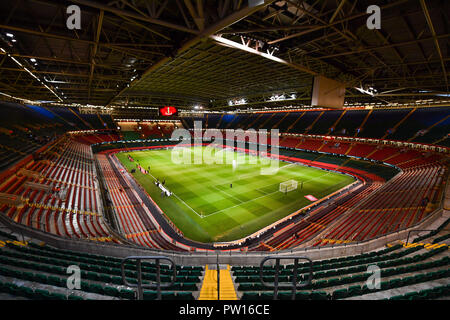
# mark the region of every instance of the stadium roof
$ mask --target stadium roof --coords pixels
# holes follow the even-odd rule
[[[247,0],[118,0],[114,1],[88,0],[56,1],[44,0],[2,0],[0,6],[0,92],[12,96],[35,100],[108,106],[112,105],[149,106],[174,105],[187,108],[199,105],[206,109],[232,108],[284,103],[279,101],[267,102],[274,95],[283,95],[298,104],[310,102],[313,76],[319,74],[345,82],[347,86],[347,101],[403,102],[419,99],[448,99],[449,45],[449,0],[399,0],[395,1],[353,0],[303,0],[281,1],[267,0],[261,5],[249,7]],[[68,30],[66,7],[74,4],[81,8],[81,30]],[[381,29],[369,30],[366,25],[368,6],[375,4],[381,8]],[[375,97],[357,91],[356,86],[366,90],[377,89]]]

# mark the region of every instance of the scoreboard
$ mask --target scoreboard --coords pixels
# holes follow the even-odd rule
[[[177,116],[178,114],[178,109],[172,106],[167,106],[160,108],[159,111],[160,116],[168,116],[166,117]]]

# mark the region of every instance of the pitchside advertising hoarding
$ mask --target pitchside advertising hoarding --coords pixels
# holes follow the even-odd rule
[[[173,116],[177,116],[178,114],[178,109],[176,107],[170,106],[166,106],[161,108],[160,107],[159,112],[160,116],[170,117]]]

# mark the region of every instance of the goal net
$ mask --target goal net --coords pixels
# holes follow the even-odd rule
[[[287,181],[280,183],[280,186],[279,191],[284,193],[289,192],[293,190],[297,189],[297,185],[298,185],[297,181],[293,180],[288,180],[290,181]]]

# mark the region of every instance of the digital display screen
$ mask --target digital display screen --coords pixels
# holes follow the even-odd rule
[[[166,106],[164,107],[159,109],[159,112],[161,116],[174,116],[178,115],[178,109],[172,106]]]

